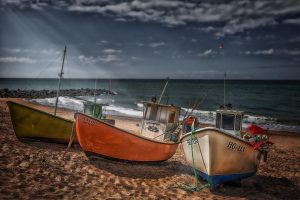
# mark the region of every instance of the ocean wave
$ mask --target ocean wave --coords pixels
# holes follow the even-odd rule
[[[143,108],[143,103],[136,103],[137,107],[139,108]]]
[[[256,115],[251,115],[245,114],[244,117],[242,127],[245,128],[250,124],[256,124],[264,128],[275,131],[283,131],[299,133],[300,131],[300,126],[298,125],[287,125],[279,123],[278,123],[276,118],[262,116]],[[193,110],[191,114],[191,109],[183,108],[182,109],[180,120],[182,120],[185,115],[186,117],[186,112],[193,115],[197,117],[200,123],[203,123],[208,124],[213,126],[215,125],[216,115],[216,111]]]
[[[57,107],[61,108],[65,108],[76,111],[82,111],[83,109],[83,104],[84,100],[81,100],[69,97],[60,96],[58,100],[58,103]],[[55,106],[55,104],[56,98],[46,98],[42,99],[34,99],[30,100],[31,102],[38,103],[44,105],[51,106]]]
[[[142,117],[143,116],[143,112],[142,111],[129,108],[121,107],[122,106],[109,105],[104,108],[104,113],[119,113],[126,116],[138,117]]]
[[[277,131],[300,132],[300,125],[286,125],[278,123],[275,118],[271,118],[263,116],[253,115],[249,115],[247,114],[244,116],[243,125],[242,125],[245,129],[249,124],[253,123],[268,129],[271,130]],[[97,98],[96,103],[105,103],[109,106],[104,106],[103,110],[104,114],[120,115],[125,116],[137,117],[141,118],[143,116],[143,112],[140,108],[144,107],[142,103],[136,103],[136,109],[132,108],[125,107],[118,105],[114,105],[114,101],[103,98],[104,99]],[[210,124],[211,126],[215,125],[216,113],[215,111],[193,110],[192,114],[190,109],[186,108],[182,108],[180,117],[180,121],[184,119],[182,118],[188,114],[191,114],[195,116],[199,119],[200,123]],[[60,96],[58,103],[58,108],[65,108],[70,109],[76,111],[82,112],[84,107],[84,101],[85,100],[93,101],[94,97],[79,97],[85,99],[83,100],[81,100],[70,97]],[[56,98],[47,98],[43,99],[36,99],[30,100],[33,102],[38,103],[43,105],[54,106]]]
[[[103,103],[108,104],[108,106],[104,106],[103,110],[104,114],[119,114],[127,116],[140,117],[144,116],[142,111],[141,111],[114,105],[109,105],[108,103],[114,102],[113,100],[101,99],[97,98],[96,101],[98,103]],[[88,101],[92,102],[94,101],[94,97],[78,97],[83,99],[82,100],[73,98],[71,97],[66,97],[60,96],[58,102],[58,107],[61,108],[66,108],[71,110],[78,111],[82,112],[84,108],[84,101]],[[43,99],[35,99],[31,100],[31,102],[38,103],[44,105],[51,106],[55,106],[55,104],[56,98],[47,98]]]

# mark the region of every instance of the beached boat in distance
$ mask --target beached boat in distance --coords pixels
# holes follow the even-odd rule
[[[174,130],[174,127],[178,127],[178,121],[180,110],[180,108],[174,106],[161,104],[154,102],[143,102],[144,108],[144,115],[142,123],[142,129],[139,134],[130,132],[116,127],[104,121],[95,119],[84,114],[78,113],[75,114],[76,122],[76,132],[79,143],[84,151],[88,153],[93,153],[108,158],[130,161],[147,162],[153,162],[164,161],[172,157],[176,151],[179,144],[177,139],[179,132]],[[151,119],[151,124],[147,122]],[[161,137],[157,134],[162,134],[162,137]],[[171,133],[170,127],[173,128]],[[154,135],[150,134],[152,131]]]
[[[252,145],[241,137],[243,112],[223,109],[224,110],[217,110],[216,115],[216,128],[211,127],[196,129],[187,133],[182,133],[184,134],[181,140],[183,147],[186,160],[190,166],[196,169],[198,175],[209,182],[211,188],[213,188],[224,182],[229,181],[236,180],[252,176],[257,172],[258,163],[259,163],[260,152],[254,149]]]
[[[61,69],[60,73],[58,74],[59,78],[59,81],[54,110],[54,114],[52,114],[36,109],[20,104],[13,102],[7,102],[10,112],[11,119],[15,133],[18,138],[27,138],[43,140],[53,142],[57,142],[68,143],[70,139],[72,132],[73,121],[62,118],[56,115],[61,82],[64,73],[63,70],[66,53],[66,45],[63,52],[63,57]],[[74,142],[77,142],[77,138],[74,138]]]
[[[71,138],[73,143],[78,143],[75,133],[72,133],[73,129],[73,125],[74,121],[60,117],[44,111],[40,110],[18,103],[12,101],[8,101],[7,104],[10,111],[11,119],[13,126],[15,134],[18,138],[27,138],[46,141],[48,142],[69,143]],[[102,111],[102,107],[108,104],[102,104],[91,102],[79,98],[75,98],[82,100],[84,105],[84,113],[94,118],[104,120],[109,123],[114,123],[114,120],[105,119]]]
[[[12,122],[15,134],[19,138],[27,138],[43,140],[53,142],[58,142],[65,143],[69,142],[71,133],[72,131],[73,121],[59,117],[49,113],[20,104],[12,101],[8,101],[7,104],[9,108]],[[75,138],[74,142],[77,142],[77,139]]]

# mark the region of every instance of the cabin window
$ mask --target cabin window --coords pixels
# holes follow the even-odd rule
[[[158,110],[160,110],[159,113],[159,117],[158,121],[164,123],[166,123],[167,119],[167,110],[164,108],[162,107]]]
[[[175,117],[176,113],[173,111],[171,111],[169,115],[168,123],[174,123],[175,119]]]
[[[151,107],[147,107],[145,110],[145,119],[149,119],[150,115]]]
[[[228,115],[224,115],[223,113],[222,118],[222,128],[226,130],[234,130],[234,125],[235,115],[230,114]]]
[[[151,106],[151,109],[149,109],[150,115],[149,113],[149,118],[147,119],[151,120],[154,120],[155,122],[156,119],[158,108],[157,106]]]
[[[220,121],[221,123],[221,115],[222,114],[218,113],[216,115],[216,128],[220,128],[221,124]]]
[[[240,115],[236,115],[235,131],[236,130],[237,131],[241,130],[241,128],[242,116]]]

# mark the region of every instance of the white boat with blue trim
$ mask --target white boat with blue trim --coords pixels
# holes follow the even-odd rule
[[[252,175],[256,174],[259,162],[260,154],[258,150],[254,150],[253,146],[247,141],[242,138],[241,135],[243,112],[232,110],[217,110],[216,115],[216,128],[210,127],[195,129],[187,133],[183,133],[181,140],[183,147],[186,160],[190,166],[196,168],[197,174],[207,181],[212,189],[224,182],[241,179],[252,176]],[[188,130],[185,127],[184,130]]]

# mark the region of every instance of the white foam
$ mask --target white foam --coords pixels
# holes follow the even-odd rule
[[[136,103],[137,107],[139,108],[143,108],[143,103]]]
[[[246,128],[250,123],[254,123],[267,129],[277,131],[300,132],[300,125],[285,125],[276,123],[276,119],[272,118],[268,118],[263,116],[245,115],[243,122],[243,127]],[[101,103],[109,104],[108,106],[104,106],[103,110],[104,114],[123,115],[123,116],[142,117],[144,112],[139,109],[143,107],[143,103],[136,103],[138,110],[130,108],[114,105],[114,100],[105,98],[102,99],[97,97],[96,102]],[[79,100],[74,98],[61,96],[59,97],[58,106],[60,108],[65,108],[70,109],[76,111],[83,111],[83,104],[84,100]],[[199,119],[200,123],[203,123],[213,125],[215,124],[216,112],[212,111],[195,110],[191,113]],[[56,98],[47,98],[43,99],[34,99],[30,101],[44,105],[54,106]],[[181,121],[183,118],[184,115],[185,117],[187,110],[189,114],[192,109],[182,108],[180,119]],[[87,100],[94,101],[94,97],[79,97]]]
[[[58,107],[61,108],[65,108],[70,109],[76,111],[83,111],[83,104],[84,100],[92,101],[94,101],[93,97],[79,97],[83,99],[83,100],[81,100],[69,97],[65,97],[61,96],[60,98],[59,96]],[[104,113],[110,113],[119,114],[127,116],[141,117],[143,116],[143,112],[141,111],[114,105],[107,105],[109,106],[104,106]],[[53,106],[55,105],[56,98],[46,98],[44,99],[34,99],[30,101],[37,103],[44,105]],[[96,101],[98,103],[111,103],[106,101],[108,100],[106,99],[101,99],[97,98]]]
[[[192,115],[202,114],[204,115],[215,116],[216,114],[216,112],[214,111],[210,111],[198,110],[194,109],[196,110],[191,110],[193,109],[189,108],[190,109],[182,107],[181,109],[185,112],[191,113],[192,111]]]
[[[65,108],[77,111],[82,111],[83,109],[83,100],[73,99],[75,98],[61,96],[58,100],[58,107],[61,108]],[[36,99],[30,100],[33,102],[38,103],[43,105],[54,106],[55,106],[55,104],[56,98],[47,98],[43,99]]]
[[[120,113],[127,116],[141,117],[143,116],[143,112],[138,110],[136,110],[129,108],[122,107],[120,106],[110,105],[105,107],[105,112],[110,111],[117,112],[115,113]]]
[[[285,125],[276,123],[276,118],[271,118],[263,116],[255,115],[245,115],[245,117],[243,120],[243,125],[242,123],[243,128],[246,128],[249,124],[253,123],[258,125],[264,128],[275,131],[284,131],[300,133],[300,126],[298,125]],[[212,111],[193,110],[192,115],[196,116],[200,122],[201,123],[209,124],[211,125],[215,125],[216,116],[216,112]],[[180,114],[185,115],[185,113],[188,109],[186,108],[182,108],[185,112],[184,112]],[[179,117],[182,121],[183,117],[183,116]],[[190,108],[188,112],[190,112]]]

